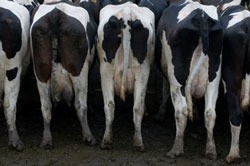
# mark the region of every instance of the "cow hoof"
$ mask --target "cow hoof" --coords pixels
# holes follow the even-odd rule
[[[172,158],[170,159],[174,159],[182,155],[184,153],[180,152],[171,151],[167,153],[167,157]]]
[[[112,143],[106,143],[102,142],[100,146],[100,149],[105,150],[109,150],[113,149]]]
[[[41,143],[40,146],[40,148],[47,149],[53,149],[53,147],[52,143]]]
[[[217,155],[212,153],[208,153],[207,152],[206,157],[211,160],[216,160],[217,159]]]
[[[86,145],[93,146],[97,144],[96,139],[94,138],[84,138],[84,142]]]
[[[20,152],[24,150],[24,145],[20,140],[15,143],[11,143],[9,144],[9,148],[17,151]]]
[[[228,164],[236,163],[240,161],[241,157],[239,155],[237,156],[227,156],[226,159],[225,159]]]
[[[134,149],[139,152],[144,152],[145,150],[144,145],[140,145],[142,146],[134,146]]]

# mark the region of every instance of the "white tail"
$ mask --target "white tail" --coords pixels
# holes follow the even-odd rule
[[[121,100],[122,98],[125,102],[126,88],[126,80],[128,69],[129,63],[130,47],[130,43],[131,35],[129,31],[129,26],[126,26],[125,30],[124,28],[123,31],[122,40],[124,55],[124,62],[122,78],[121,85],[120,94]],[[124,22],[128,22],[126,21],[130,20],[131,13],[130,8],[126,7],[124,10]],[[126,17],[128,18],[125,18]]]

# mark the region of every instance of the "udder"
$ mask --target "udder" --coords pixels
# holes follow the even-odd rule
[[[129,68],[126,75],[124,85],[124,89],[126,94],[130,94],[133,93],[134,89],[134,86],[135,78],[133,70],[130,68]],[[121,90],[122,78],[123,70],[121,69],[119,69],[115,71],[114,78],[114,84],[115,94],[121,97],[120,94],[121,96],[120,92]]]
[[[206,62],[201,66],[201,68],[194,78],[192,82],[191,92],[192,96],[196,98],[200,98],[204,96],[206,91],[206,89],[208,82],[208,61],[204,61]]]

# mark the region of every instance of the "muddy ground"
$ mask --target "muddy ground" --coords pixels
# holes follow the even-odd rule
[[[115,118],[113,126],[114,144],[113,150],[107,151],[99,150],[99,145],[91,147],[87,146],[82,142],[81,129],[74,110],[61,103],[57,108],[53,110],[53,115],[51,127],[54,145],[54,148],[50,150],[40,149],[38,146],[41,140],[43,127],[42,117],[40,109],[40,105],[34,78],[33,74],[28,74],[23,81],[18,103],[17,126],[20,136],[26,147],[23,152],[18,152],[8,149],[7,142],[8,142],[6,125],[4,117],[3,111],[0,112],[0,166],[9,165],[43,165],[47,166],[56,165],[93,165],[98,166],[109,165],[153,165],[177,165],[181,166],[186,165],[226,165],[224,159],[229,152],[230,142],[230,130],[228,120],[228,113],[224,108],[222,96],[218,101],[216,125],[214,132],[218,155],[218,159],[214,161],[205,158],[206,130],[204,126],[203,115],[203,103],[201,100],[198,104],[200,119],[193,122],[188,122],[185,138],[185,155],[176,159],[171,159],[165,156],[170,149],[174,141],[175,133],[175,126],[173,108],[170,101],[168,104],[168,112],[163,122],[156,122],[152,117],[158,110],[161,97],[160,90],[161,80],[159,74],[152,73],[146,100],[148,116],[144,118],[142,126],[142,131],[144,142],[146,149],[143,153],[134,151],[132,144],[133,132],[134,131],[132,119],[132,97],[128,97],[127,103],[125,103],[116,98],[116,105]],[[104,127],[105,123],[104,118],[102,97],[99,80],[98,70],[94,68],[91,72],[90,76],[89,95],[89,122],[91,130],[100,144],[104,131]],[[250,165],[250,115],[246,112],[244,115],[244,121],[242,130],[240,146],[242,160],[234,165]]]

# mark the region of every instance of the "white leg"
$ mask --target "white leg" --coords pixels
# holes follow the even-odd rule
[[[133,141],[133,144],[137,151],[144,151],[144,146],[142,138],[141,129],[142,117],[143,119],[145,104],[145,100],[146,90],[147,86],[148,74],[144,75],[143,76],[142,71],[136,79],[134,90],[134,98],[133,115],[133,119],[135,130]],[[143,72],[146,73],[148,72]]]
[[[113,72],[109,71],[108,68],[103,68],[101,64],[100,73],[101,71],[101,80],[102,90],[104,102],[105,121],[106,126],[105,128],[105,132],[101,144],[100,148],[103,149],[112,149],[112,141],[113,137],[112,132],[112,125],[114,118],[114,111],[115,107],[114,96],[114,87],[113,76]]]
[[[215,143],[213,133],[213,131],[215,124],[216,115],[215,108],[218,95],[218,91],[220,76],[221,75],[217,73],[217,77],[211,82],[209,82],[207,88],[205,96],[205,110],[204,114],[205,120],[205,124],[207,131],[207,137],[206,150],[206,154],[208,158],[212,159],[216,159],[217,156],[216,151]],[[220,70],[219,71],[220,73]]]
[[[176,135],[174,144],[172,148],[168,153],[167,155],[172,158],[174,158],[184,153],[184,149],[183,151],[184,145],[184,133],[186,126],[188,113],[186,100],[184,96],[182,96],[180,87],[171,87],[171,96],[175,111],[176,132]]]
[[[5,93],[3,106],[4,108],[4,112],[6,119],[8,128],[9,142],[9,146],[19,151],[23,150],[24,149],[24,145],[20,139],[16,128],[16,105],[19,91],[20,87],[20,76],[21,70],[22,69],[18,68],[19,71],[18,72],[16,78],[10,81],[9,82],[8,78],[5,78],[4,89],[4,95]]]
[[[52,105],[50,99],[50,86],[49,82],[51,81],[48,81],[48,83],[44,83],[40,82],[37,78],[37,84],[40,97],[41,107],[42,114],[44,123],[44,126],[43,137],[41,142],[40,147],[45,148],[52,148],[53,144],[52,143],[52,138],[50,128],[50,122],[52,117],[51,113]]]
[[[239,147],[239,140],[241,128],[241,124],[240,126],[234,126],[230,121],[231,131],[231,146],[230,151],[227,157],[226,156],[226,160],[229,164],[230,163],[234,161],[239,159],[240,158]]]
[[[88,65],[85,63],[84,67],[79,77],[71,77],[72,81],[74,87],[75,99],[74,105],[77,113],[78,118],[80,122],[82,129],[83,140],[86,144],[91,145],[95,145],[96,143],[96,141],[94,137],[93,136],[88,124],[87,115],[87,101],[88,83]]]

